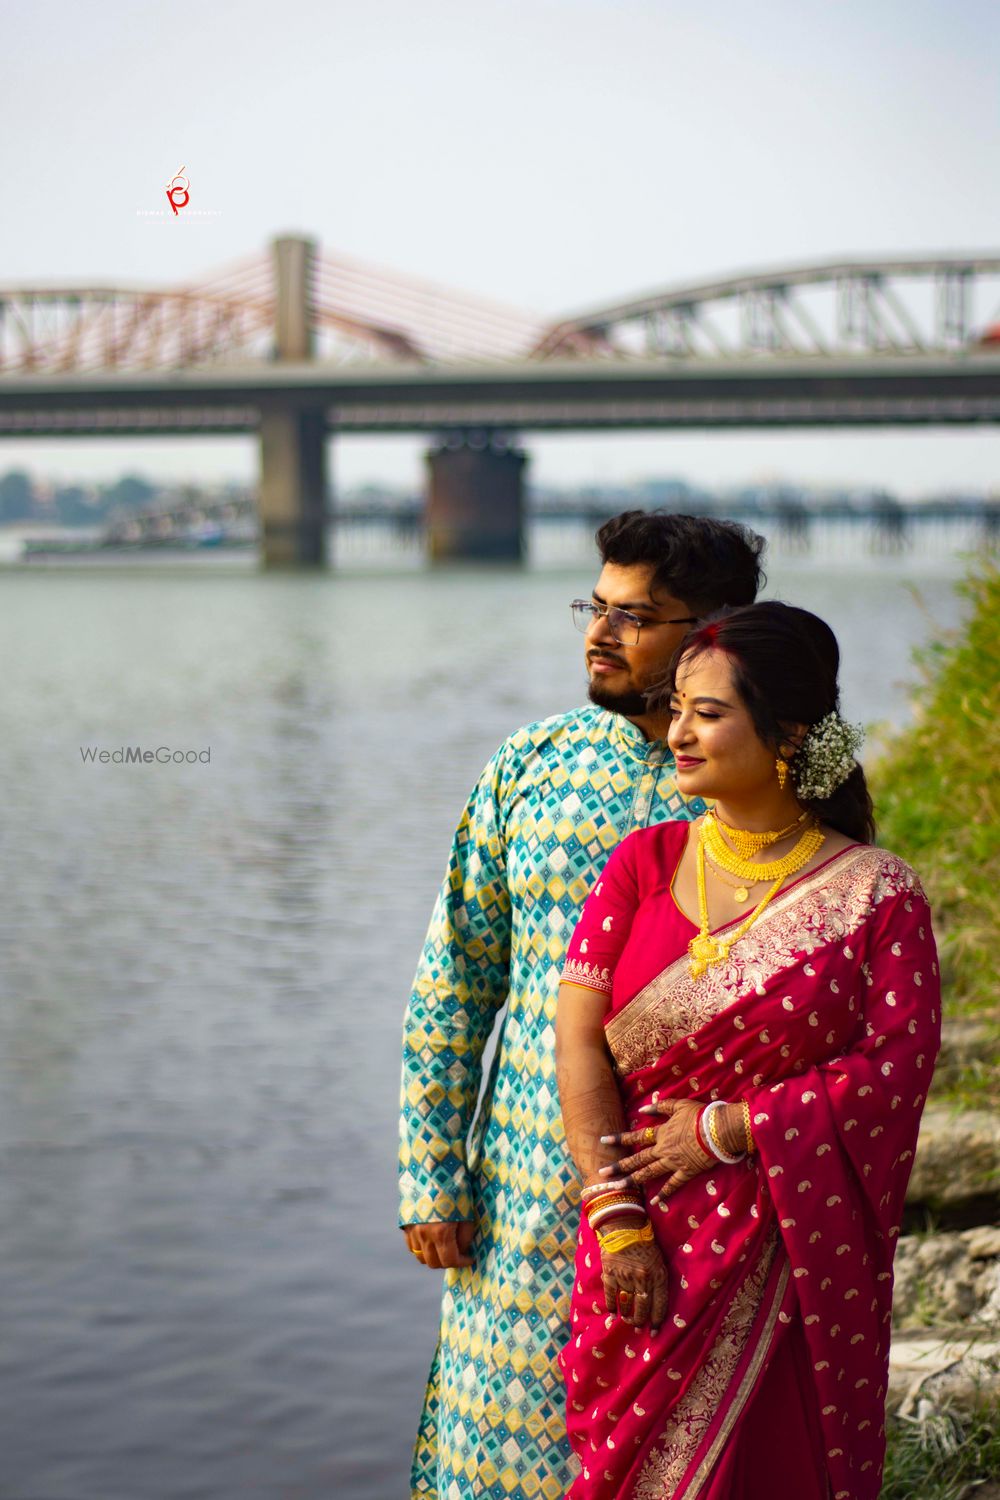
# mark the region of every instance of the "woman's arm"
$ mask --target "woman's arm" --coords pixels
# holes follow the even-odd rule
[[[607,994],[565,981],[559,991],[556,1031],[557,1077],[567,1145],[586,1187],[602,1183],[600,1168],[616,1164],[624,1152],[601,1141],[602,1136],[621,1134],[625,1124],[624,1109],[605,1039],[603,1018],[608,1005]],[[640,1328],[647,1324],[655,1335],[665,1318],[667,1305],[667,1276],[661,1251],[653,1239],[612,1252],[601,1245],[602,1280],[607,1311]],[[600,1233],[620,1227],[636,1228],[635,1214],[624,1214],[602,1220]]]
[[[624,1153],[620,1149],[601,1144],[601,1137],[624,1131],[625,1115],[605,1037],[603,1020],[609,1001],[607,994],[565,981],[560,985],[556,1026],[556,1052],[558,1088],[568,1149],[585,1185],[600,1181],[598,1169],[617,1162]]]

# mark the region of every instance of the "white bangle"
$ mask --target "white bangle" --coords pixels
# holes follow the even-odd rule
[[[714,1100],[705,1106],[699,1120],[702,1135],[710,1150],[721,1163],[729,1165],[736,1164],[744,1159],[747,1153],[742,1151],[739,1155],[731,1155],[724,1151],[713,1136],[710,1124],[711,1114],[715,1111],[726,1107],[728,1101],[720,1100]]]
[[[608,1205],[595,1211],[589,1218],[590,1227],[594,1228],[604,1220],[622,1213],[631,1213],[646,1217],[647,1210],[643,1204],[622,1202]]]

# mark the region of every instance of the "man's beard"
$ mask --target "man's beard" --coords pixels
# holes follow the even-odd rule
[[[647,713],[646,696],[634,688],[616,690],[599,678],[591,676],[588,689],[589,700],[600,707],[631,717],[638,717]]]

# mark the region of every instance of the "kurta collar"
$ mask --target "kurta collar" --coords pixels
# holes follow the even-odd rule
[[[646,759],[652,755],[654,759],[673,759],[664,740],[648,740],[638,726],[625,716],[616,712],[610,712],[612,737],[617,738],[630,755],[637,759]]]

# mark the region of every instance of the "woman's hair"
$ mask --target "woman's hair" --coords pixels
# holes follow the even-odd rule
[[[595,537],[602,563],[622,565],[647,564],[653,566],[652,586],[687,604],[699,616],[726,606],[740,606],[752,603],[765,580],[761,563],[765,540],[737,522],[658,511],[629,510],[610,519],[599,528]]]
[[[662,712],[669,703],[680,663],[714,649],[723,650],[731,660],[734,686],[749,713],[760,740],[778,755],[794,724],[814,725],[839,707],[839,647],[830,626],[809,611],[774,601],[717,611],[688,633],[673,656],[666,679],[646,698],[649,710]],[[845,782],[827,799],[799,799],[822,820],[855,841],[872,844],[876,833],[871,799],[862,767],[857,764]]]

